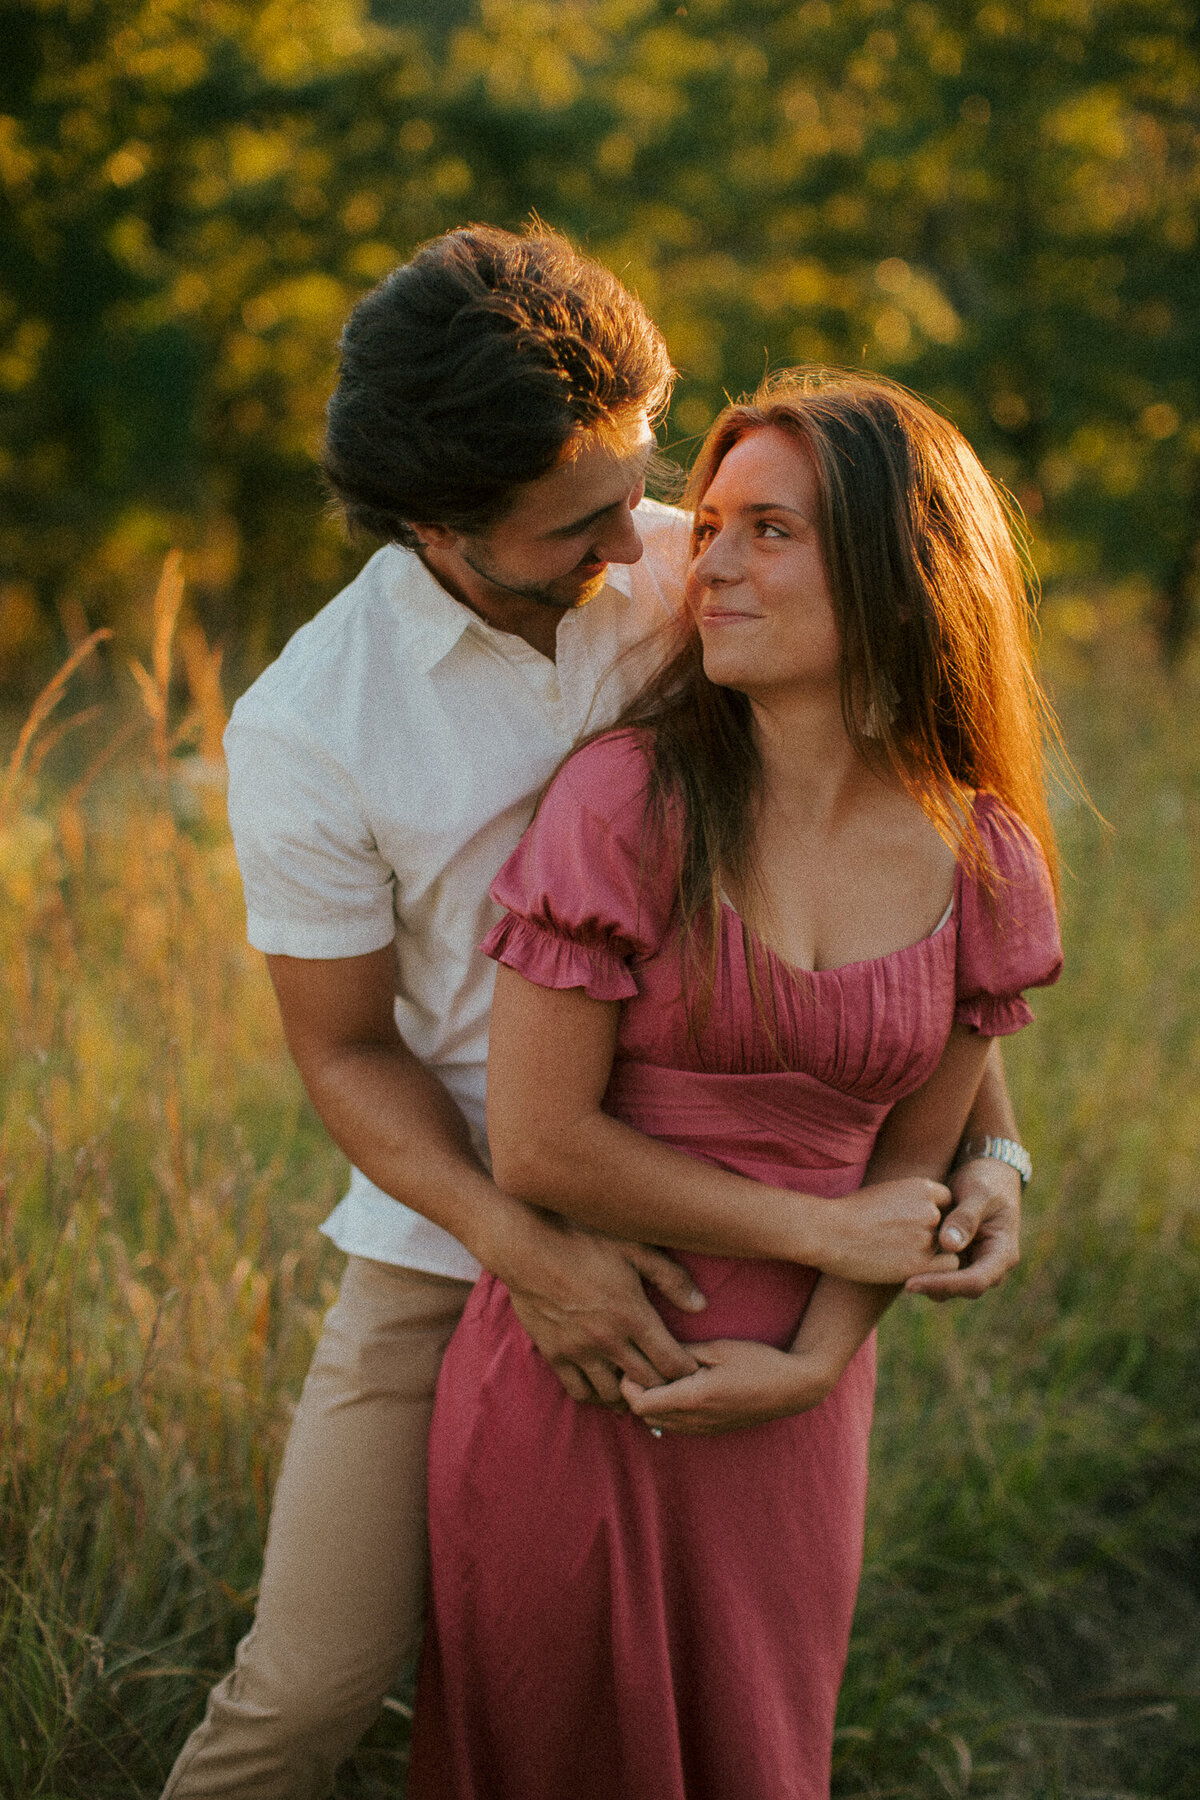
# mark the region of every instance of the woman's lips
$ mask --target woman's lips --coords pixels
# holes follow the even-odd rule
[[[761,619],[762,615],[734,609],[714,609],[702,609],[698,616],[700,625],[714,625],[718,626],[752,621]]]

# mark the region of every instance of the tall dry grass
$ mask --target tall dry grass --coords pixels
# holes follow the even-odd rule
[[[179,567],[170,562],[155,600],[149,662],[131,677],[138,716],[59,719],[74,671],[49,688],[13,750],[0,812],[0,1000],[8,1026],[0,1053],[0,1794],[95,1800],[153,1794],[251,1610],[272,1473],[337,1259],[313,1232],[343,1175],[287,1064],[261,962],[244,947],[242,903],[219,794],[220,665],[195,628],[181,628]],[[1193,1800],[1200,1757],[1200,1342],[1200,964],[1195,863],[1200,806],[1197,672],[1166,681],[1140,633],[1116,616],[1082,648],[1063,641],[1052,654],[1071,749],[1114,833],[1066,813],[1068,974],[1009,1055],[1019,1112],[1037,1164],[1021,1272],[976,1308],[903,1304],[886,1323],[867,1564],[840,1723],[835,1791],[844,1796]],[[343,1794],[399,1794],[403,1744],[385,1731],[344,1776]],[[62,763],[86,736],[96,748],[69,781]]]
[[[265,972],[245,944],[236,867],[222,821],[219,666],[193,625],[183,638],[184,704],[171,691],[182,580],[172,557],[155,596],[150,668],[133,665],[142,716],[112,729],[83,775],[56,795],[44,780],[50,718],[90,640],[35,705],[10,759],[0,813],[0,1005],[8,1022],[0,1066],[0,1344],[4,1402],[0,1484],[0,1789],[5,1795],[148,1793],[251,1607],[271,1474],[331,1277],[313,1228],[336,1191],[342,1165],[308,1115],[282,1046]]]
[[[1193,1800],[1200,1791],[1200,742],[1197,666],[1168,681],[1148,640],[1116,610],[1082,647],[1061,636],[1047,651],[1072,753],[1112,833],[1082,811],[1063,812],[1065,974],[1060,987],[1034,998],[1038,1024],[1011,1044],[1007,1066],[1037,1175],[1027,1200],[1022,1267],[1000,1293],[972,1308],[905,1307],[885,1328],[867,1564],[841,1718],[837,1794],[991,1796],[1014,1800]]]

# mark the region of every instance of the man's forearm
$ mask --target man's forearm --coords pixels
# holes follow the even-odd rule
[[[704,1252],[810,1261],[818,1235],[805,1236],[804,1196],[784,1194],[690,1157],[602,1115],[598,1140],[576,1143],[557,1168],[543,1169],[538,1189],[519,1199],[496,1185],[476,1155],[465,1118],[444,1085],[401,1043],[342,1047],[305,1061],[302,1071],[312,1102],[338,1146],[376,1186],[450,1232],[490,1269],[514,1237],[524,1238],[542,1206],[598,1231]],[[653,1214],[649,1219],[634,1190],[651,1191]]]
[[[993,1038],[977,1092],[968,1117],[964,1135],[973,1137],[983,1135],[1019,1140],[1018,1128],[1008,1090],[999,1039]]]
[[[930,1273],[909,1279],[908,1290],[938,1299],[977,1298],[1004,1278],[1018,1260],[1021,1186],[1018,1171],[995,1159],[977,1160],[946,1172],[958,1140],[931,1120],[909,1121],[909,1129],[889,1134],[886,1127],[871,1164],[871,1176],[893,1176],[917,1169],[948,1180],[954,1199],[938,1234],[942,1248],[961,1257],[956,1272]],[[1016,1138],[1018,1130],[1008,1092],[998,1040],[992,1040],[962,1134]]]
[[[336,1047],[319,1056],[306,1056],[300,1068],[308,1093],[329,1134],[359,1170],[381,1190],[448,1231],[491,1271],[503,1274],[518,1247],[537,1227],[530,1208],[497,1188],[475,1151],[464,1115],[441,1081],[421,1064],[402,1042]]]
[[[655,1249],[572,1231],[498,1188],[480,1162],[461,1111],[439,1079],[414,1056],[395,1030],[393,953],[390,946],[362,957],[319,961],[273,956],[268,960],[289,1048],[321,1119],[339,1146],[378,1187],[448,1231],[508,1286],[520,1320],[571,1396],[619,1402],[618,1370],[637,1379],[672,1379],[693,1369],[695,1360],[674,1341],[644,1292],[643,1281],[652,1282],[681,1308],[704,1305],[687,1272]]]

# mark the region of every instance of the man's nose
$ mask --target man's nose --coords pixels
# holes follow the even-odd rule
[[[635,564],[642,556],[644,547],[634,521],[632,509],[627,505],[620,508],[607,520],[593,547],[595,554],[600,560],[625,564]]]

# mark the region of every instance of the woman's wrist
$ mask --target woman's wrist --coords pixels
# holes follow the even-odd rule
[[[805,1194],[786,1195],[795,1202],[786,1255],[780,1257],[819,1270],[824,1274],[848,1280],[870,1279],[875,1270],[870,1268],[874,1255],[870,1237],[864,1234],[864,1209],[860,1203],[861,1189],[846,1195],[828,1197]]]
[[[804,1396],[805,1407],[818,1404],[830,1394],[843,1373],[849,1358],[833,1353],[828,1345],[806,1344],[799,1338],[788,1353],[789,1360],[794,1366],[793,1385],[797,1393]]]
[[[785,1189],[777,1189],[771,1196],[772,1204],[777,1208],[780,1224],[777,1246],[771,1246],[772,1254],[780,1260],[824,1270],[831,1258],[836,1259],[840,1233],[839,1218],[842,1208],[839,1201]]]
[[[890,1270],[883,1272],[883,1261],[890,1252],[884,1249],[885,1237],[880,1228],[878,1195],[872,1190],[862,1186],[848,1194],[833,1196],[795,1195],[803,1204],[796,1208],[795,1247],[800,1253],[791,1258],[836,1278],[856,1282],[869,1282],[889,1279]]]
[[[758,1373],[756,1414],[760,1419],[791,1417],[821,1403],[832,1390],[841,1372],[816,1350],[805,1345],[798,1354],[794,1349],[779,1351],[763,1346],[764,1355]]]

